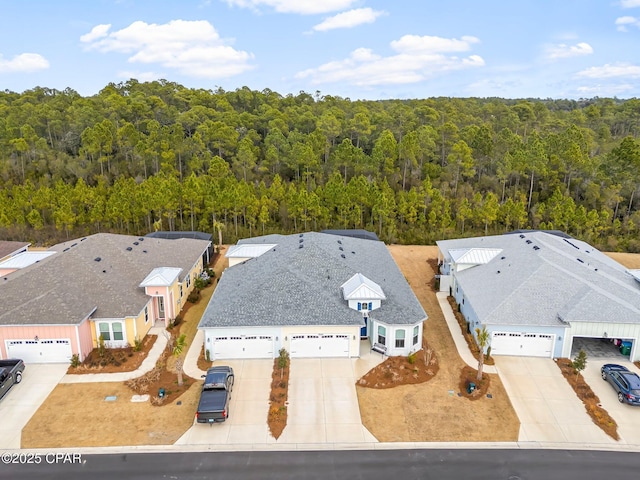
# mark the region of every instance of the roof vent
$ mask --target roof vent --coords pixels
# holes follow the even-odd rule
[[[499,269],[497,272],[497,274],[500,274],[501,273]]]
[[[502,255],[501,260],[503,260],[507,257],[503,256]]]
[[[298,237],[303,237],[304,234],[302,233],[298,235],[300,236]]]
[[[339,247],[339,250],[342,251],[344,250],[343,247]]]
[[[81,241],[85,241],[86,239],[86,237],[84,237],[79,240]]]
[[[532,242],[533,241],[529,239],[527,240],[526,241],[527,244],[531,244]]]
[[[305,240],[301,239],[300,238],[299,243],[303,243],[303,241]]]
[[[126,247],[127,252],[128,251],[132,251],[132,247],[128,246],[130,247]]]
[[[304,244],[301,243],[299,246],[299,250],[300,249],[304,248]]]
[[[137,245],[135,246],[139,245],[139,242],[137,241],[135,241],[134,240],[133,245]]]
[[[64,252],[68,251],[70,247],[68,247],[64,249],[63,252]]]
[[[351,251],[352,254],[355,254],[355,251]]]
[[[342,259],[343,258],[345,258],[347,257],[343,254],[341,254]]]
[[[141,242],[145,240],[144,239],[143,237],[139,237],[139,241]]]
[[[106,273],[106,270],[103,270],[102,273]]]
[[[142,250],[143,253],[147,253],[147,250]]]
[[[521,238],[525,238],[525,235],[524,234],[520,234],[519,237]]]
[[[76,243],[74,243],[70,246],[73,247],[74,247],[78,244]]]
[[[582,259],[578,258],[577,257],[577,261],[581,263],[585,263],[584,262]]]
[[[540,248],[539,246],[535,245],[533,247],[534,250],[539,250]]]
[[[94,261],[99,262],[101,261],[101,257],[98,257],[94,258]]]
[[[342,241],[341,240],[337,240],[337,243],[341,245],[342,243]]]

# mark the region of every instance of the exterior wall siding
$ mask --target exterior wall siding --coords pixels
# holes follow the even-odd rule
[[[241,263],[249,259],[251,257],[242,258],[244,257],[235,257],[237,258],[232,257],[228,259],[229,261],[229,267],[231,267]]]
[[[75,325],[39,326],[4,326],[0,327],[0,350],[2,358],[7,358],[7,354],[5,340],[20,339],[32,339],[37,336],[40,340],[47,339],[71,339],[72,353],[80,355],[77,339]]]
[[[422,348],[423,322],[411,325],[390,325],[379,320],[373,319],[370,337],[372,344],[377,343],[378,335],[378,326],[383,326],[386,330],[386,345],[387,349],[386,354],[389,356],[406,356]],[[405,334],[404,338],[405,342],[405,347],[395,347],[396,335],[396,330],[405,330]],[[413,330],[415,326],[419,326],[418,335],[418,343],[413,346]]]
[[[82,362],[86,357],[92,350],[94,346],[92,334],[92,322],[88,320],[78,326],[77,331],[78,329],[79,340],[81,351],[78,356]],[[75,347],[72,352],[77,353]]]

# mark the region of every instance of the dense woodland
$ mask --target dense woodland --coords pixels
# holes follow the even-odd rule
[[[357,101],[314,92],[284,96],[272,91],[190,89],[169,81],[144,82],[132,81],[107,86],[95,96],[83,97],[74,91],[37,88],[20,93],[0,91],[0,238],[49,243],[102,231],[141,234],[156,229],[222,231],[225,242],[266,233],[287,233],[328,228],[364,228],[376,231],[385,242],[430,243],[442,238],[499,233],[520,228],[560,229],[605,249],[640,252],[640,139],[640,101],[599,98],[584,100],[507,100],[495,98],[434,98],[414,100]]]

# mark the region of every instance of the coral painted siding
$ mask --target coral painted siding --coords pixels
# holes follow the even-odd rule
[[[92,336],[92,321],[85,321],[77,327],[79,338],[81,353],[76,352],[77,340],[72,347],[73,353],[78,353],[81,361],[89,354],[94,347]]]
[[[49,339],[71,339],[72,354],[81,354],[78,350],[78,345],[75,325],[58,325],[54,326],[4,326],[0,327],[0,350],[2,358],[7,358],[6,344],[5,340],[33,339],[37,336],[40,340]]]

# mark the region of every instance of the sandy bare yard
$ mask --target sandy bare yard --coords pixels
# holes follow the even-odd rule
[[[640,269],[640,254],[635,253],[613,252],[603,252],[607,255],[626,267],[632,269]]]
[[[494,397],[471,401],[457,396],[460,373],[464,365],[458,354],[438,304],[433,287],[433,272],[428,263],[427,259],[437,257],[437,246],[407,246],[391,245],[390,251],[429,316],[424,329],[426,339],[438,356],[440,368],[435,378],[424,384],[403,386],[385,390],[377,390],[357,387],[361,413],[363,423],[379,441],[517,441],[520,423],[498,376],[491,375],[490,393]]]

